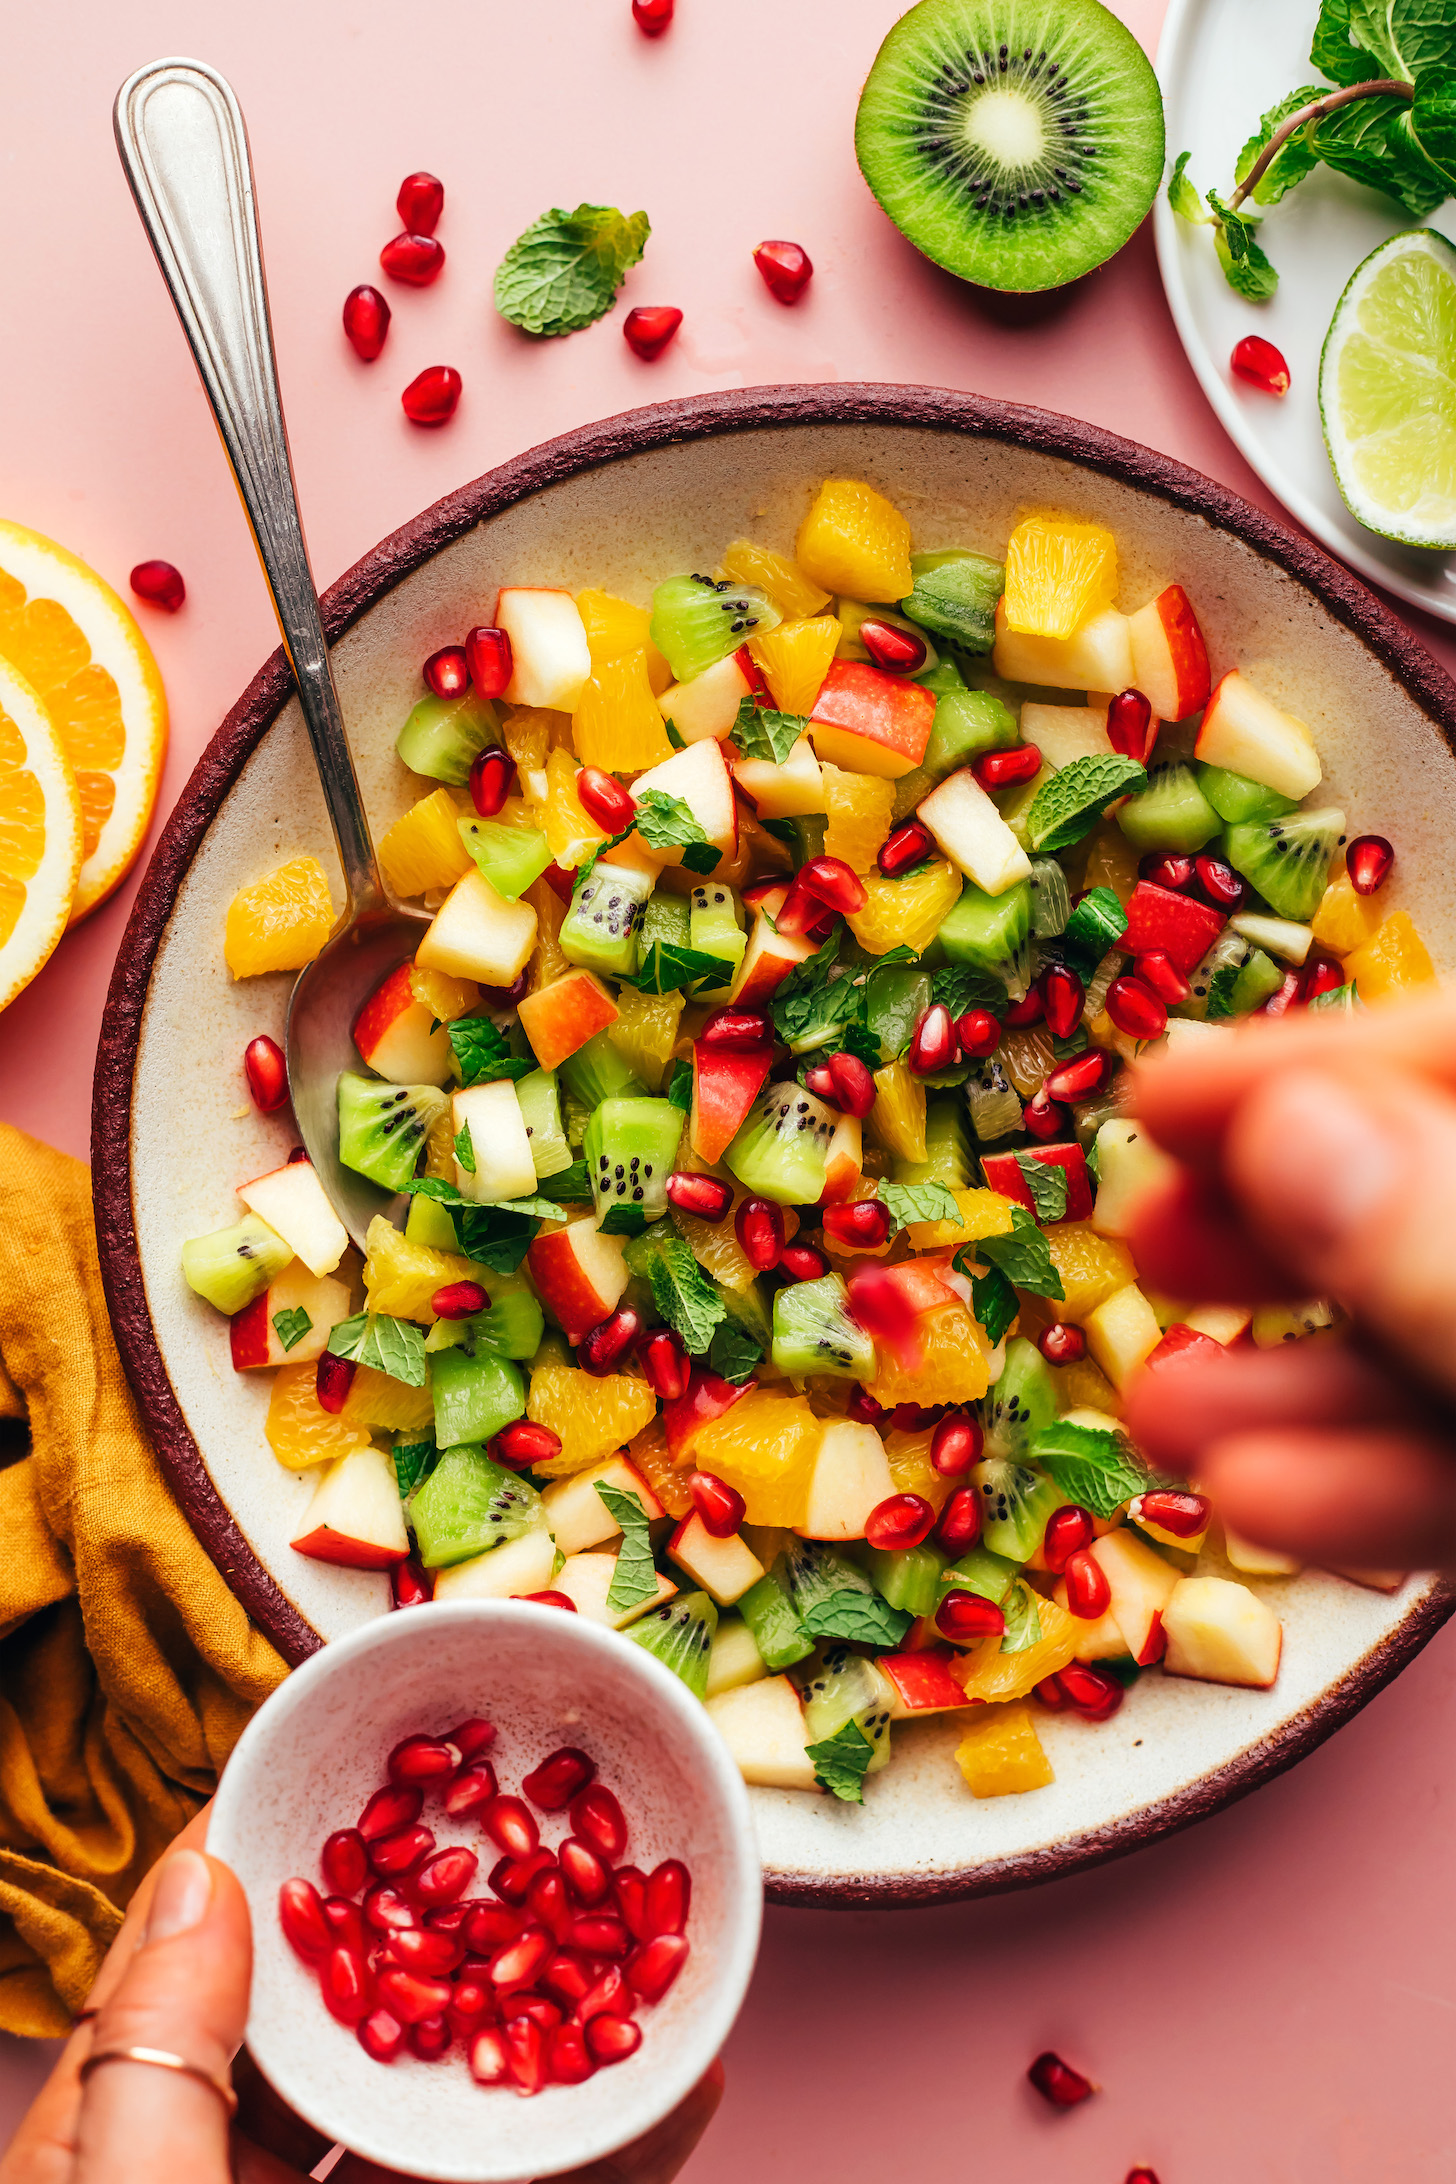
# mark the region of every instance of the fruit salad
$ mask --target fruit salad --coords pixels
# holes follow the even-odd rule
[[[318,1479],[294,1550],[391,1577],[396,1603],[521,1596],[603,1621],[663,1659],[705,1702],[750,1782],[860,1801],[901,1723],[954,1713],[961,1770],[976,1796],[1034,1789],[1051,1779],[1037,1707],[1103,1721],[1144,1671],[1265,1688],[1277,1676],[1282,1625],[1259,1583],[1292,1567],[1223,1527],[1203,1493],[1150,1476],[1120,1422],[1132,1377],[1243,1343],[1338,1339],[1332,1302],[1250,1312],[1145,1289],[1128,1246],[1129,1207],[1162,1158],[1120,1104],[1120,1072],[1140,1055],[1228,1040],[1249,1015],[1358,1007],[1435,975],[1408,913],[1380,901],[1395,851],[1330,805],[1310,730],[1234,661],[1210,662],[1195,603],[1177,582],[1125,610],[1115,537],[1097,523],[1042,510],[1019,520],[998,556],[949,545],[918,552],[905,516],[866,481],[829,478],[813,494],[792,553],[740,538],[704,569],[665,575],[648,607],[593,591],[507,586],[463,645],[432,655],[397,749],[419,788],[379,846],[389,886],[433,913],[418,950],[363,1003],[338,1097],[340,1159],[380,1188],[361,1259],[301,1151],[241,1187],[239,1224],[185,1246],[185,1278],[229,1319],[233,1366],[274,1373],[266,1432],[278,1463]],[[307,962],[332,917],[322,869],[301,856],[234,900],[225,943],[235,976]],[[286,1109],[283,1057],[261,1033],[245,1060],[258,1106]]]

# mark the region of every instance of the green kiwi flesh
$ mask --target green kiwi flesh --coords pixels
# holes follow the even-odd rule
[[[1149,210],[1161,181],[1165,146],[1161,97],[1152,68],[1132,34],[1097,0],[921,0],[891,28],[869,73],[856,118],[856,152],[865,178],[886,213],[915,247],[959,277],[991,289],[1025,293],[1060,286],[1101,265],[1126,242]]]

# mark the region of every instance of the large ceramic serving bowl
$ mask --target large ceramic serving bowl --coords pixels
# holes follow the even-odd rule
[[[999,553],[1019,509],[1049,504],[1109,523],[1119,539],[1125,607],[1177,579],[1195,598],[1217,671],[1236,661],[1313,728],[1332,799],[1399,846],[1390,904],[1410,904],[1441,967],[1456,966],[1456,686],[1375,598],[1318,550],[1194,472],[1084,424],[943,391],[891,386],[750,389],[636,411],[572,433],[476,480],[388,539],[335,586],[324,602],[341,697],[376,832],[398,816],[412,793],[393,740],[419,689],[419,662],[484,617],[501,581],[601,587],[643,602],[664,573],[714,564],[723,543],[745,533],[788,550],[814,486],[827,474],[867,478],[906,511],[920,549],[959,544]],[[235,1183],[286,1157],[291,1125],[250,1109],[239,1068],[244,1044],[261,1031],[282,1038],[288,976],[231,981],[222,958],[223,915],[234,892],[290,856],[312,851],[334,870],[331,837],[282,653],[270,659],[223,724],[172,815],[142,886],[115,970],[97,1066],[94,1169],[102,1263],[119,1342],[147,1423],[192,1523],[252,1616],[293,1662],[389,1607],[386,1581],[304,1560],[287,1546],[313,1483],[278,1466],[263,1436],[269,1377],[232,1372],[225,1323],[186,1288],[178,1266],[182,1241],[236,1219]],[[1316,1572],[1267,1587],[1287,1629],[1282,1673],[1267,1694],[1145,1676],[1112,1722],[1096,1729],[1048,1715],[1040,1726],[1058,1779],[1039,1792],[980,1803],[969,1797],[952,1762],[953,1722],[898,1728],[895,1764],[871,1783],[863,1810],[796,1792],[751,1793],[771,1895],[815,1904],[917,1903],[1028,1884],[1132,1848],[1244,1794],[1317,1745],[1402,1668],[1451,1611],[1445,1592],[1419,1577],[1391,1596]]]

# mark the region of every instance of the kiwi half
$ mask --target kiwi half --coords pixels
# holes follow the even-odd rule
[[[907,239],[932,260],[970,282],[1001,291],[1041,291],[1070,281],[1100,265],[1125,243],[1148,211],[1162,178],[1165,144],[1161,95],[1152,69],[1134,36],[1096,0],[920,0],[887,35],[864,87],[856,123],[856,154],[871,191]]]

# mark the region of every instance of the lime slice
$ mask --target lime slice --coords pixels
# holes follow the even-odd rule
[[[1447,550],[1456,545],[1456,249],[1434,230],[1416,229],[1396,235],[1371,254],[1355,271],[1337,307],[1322,353],[1319,394],[1324,433],[1335,479],[1352,514],[1365,528],[1413,546]]]

